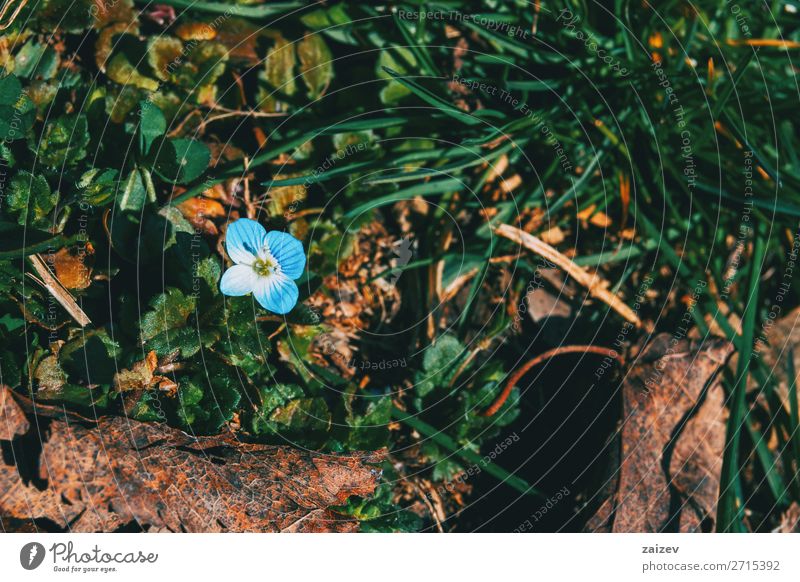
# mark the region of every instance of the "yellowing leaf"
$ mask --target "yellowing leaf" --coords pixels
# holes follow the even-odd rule
[[[330,83],[333,76],[332,53],[320,34],[307,33],[297,47],[297,51],[300,62],[300,69],[302,77],[309,90],[309,97],[316,100],[324,93]]]

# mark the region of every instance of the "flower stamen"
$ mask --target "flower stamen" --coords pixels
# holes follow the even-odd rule
[[[257,258],[253,263],[252,267],[256,274],[260,276],[267,276],[274,272],[275,267],[275,263],[268,259]]]

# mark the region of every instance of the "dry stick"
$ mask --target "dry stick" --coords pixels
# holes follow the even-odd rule
[[[477,274],[479,269],[476,267],[457,277],[443,290],[441,302],[444,303],[449,301],[458,293],[465,283]],[[509,262],[519,259],[520,254],[514,254],[497,257],[493,257],[489,259],[490,264]]]
[[[607,283],[597,275],[592,275],[555,249],[540,239],[515,227],[505,224],[501,224],[494,230],[498,235],[513,241],[543,257],[563,270],[580,284],[587,288],[592,296],[604,302],[624,318],[638,327],[642,326],[640,319],[627,305],[614,294],[607,289]]]
[[[29,0],[22,0],[15,8],[14,12],[10,16],[8,20],[0,25],[0,30],[4,30],[10,27],[25,6]],[[14,0],[7,0],[4,5],[0,14],[0,21],[3,18],[14,3]]]
[[[41,279],[41,283],[82,328],[92,323],[91,321],[78,305],[70,293],[50,271],[40,254],[35,254],[28,257],[33,268]]]
[[[504,404],[514,387],[519,381],[530,369],[553,356],[570,353],[593,353],[617,359],[621,363],[623,358],[615,350],[608,348],[588,345],[590,346],[563,346],[551,349],[531,359],[514,373],[508,381],[503,390],[496,399],[481,415],[487,417],[493,416]]]

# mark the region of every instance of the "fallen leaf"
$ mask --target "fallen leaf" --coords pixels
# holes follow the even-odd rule
[[[602,228],[608,228],[612,223],[611,219],[603,212],[599,211],[592,216],[589,222],[593,225]]]
[[[624,421],[618,437],[620,459],[606,483],[616,481],[613,494],[605,500],[584,528],[590,531],[636,532],[688,532],[713,531],[725,439],[726,408],[718,374],[734,350],[729,342],[714,337],[699,346],[686,340],[674,340],[671,335],[661,334],[654,339],[637,358],[638,364],[629,371],[623,384]]]
[[[144,360],[135,362],[131,368],[121,370],[114,375],[114,386],[116,390],[122,392],[148,389],[157,381],[158,377],[154,376],[154,372],[158,365],[158,359],[155,351],[150,351],[146,356]]]
[[[526,296],[526,300],[529,314],[534,322],[539,323],[544,320],[552,317],[567,318],[571,317],[572,310],[569,304],[558,296],[555,295],[546,289],[539,287],[530,291]]]
[[[78,422],[72,416],[68,423],[58,416],[58,408],[35,406],[38,421],[27,426],[19,420],[24,408],[29,419],[35,404],[5,387],[0,387],[0,426],[13,427],[9,434],[2,434],[3,450],[12,451],[11,462],[0,464],[0,525],[4,530],[29,528],[32,521],[38,529],[58,529],[76,532],[107,532],[134,527],[148,531],[225,532],[305,532],[354,531],[359,524],[330,510],[354,495],[367,496],[373,493],[380,480],[381,471],[374,466],[386,456],[383,451],[369,453],[325,454],[290,447],[243,443],[228,434],[216,437],[194,437],[164,425],[139,422],[121,417],[103,417],[95,423]],[[25,459],[25,463],[14,465],[14,459]]]
[[[793,355],[794,371],[800,371],[800,308],[796,308],[781,319],[767,319],[763,326],[764,331],[763,336],[755,342],[755,354],[762,357],[767,368],[771,370],[778,381],[777,392],[788,413],[790,409],[789,402],[789,381],[787,364],[790,351]],[[800,404],[800,396],[798,396],[798,404]]]
[[[182,41],[193,41],[212,40],[216,38],[217,32],[215,28],[207,23],[193,22],[187,22],[181,24],[176,28],[175,33]]]
[[[546,243],[554,246],[559,244],[565,240],[565,236],[563,231],[557,226],[555,226],[543,232],[538,236]]]
[[[56,352],[41,359],[37,365],[33,375],[40,392],[57,392],[63,387],[66,382],[67,378],[59,363],[57,351]]]
[[[800,533],[800,504],[794,502],[786,509],[781,518],[781,522],[776,532],[785,533]]]
[[[585,208],[577,213],[577,218],[583,222],[587,221],[594,213],[597,207],[596,203],[591,205]]]
[[[183,216],[197,229],[209,235],[217,235],[218,231],[217,226],[209,219],[225,216],[226,212],[225,209],[220,202],[206,197],[195,197],[182,202],[178,207]]]
[[[83,246],[75,246],[62,248],[52,256],[52,261],[48,260],[54,269],[56,276],[65,288],[82,290],[87,288],[91,284],[92,266],[94,255],[94,248],[90,243]]]
[[[30,425],[24,413],[19,407],[13,398],[10,389],[4,386],[0,386],[0,441],[9,441],[20,435],[25,434],[29,429]]]

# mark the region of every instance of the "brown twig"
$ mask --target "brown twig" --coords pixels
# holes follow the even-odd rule
[[[271,341],[276,337],[286,328],[286,323],[282,323],[270,336],[269,334],[268,339]]]
[[[525,374],[531,369],[537,365],[557,355],[572,353],[592,353],[602,355],[613,358],[622,363],[622,356],[612,349],[603,347],[593,346],[562,346],[548,350],[526,362],[523,366],[516,370],[506,384],[502,391],[496,399],[480,416],[491,417],[501,408],[506,401],[514,387]]]
[[[444,303],[449,301],[459,292],[463,285],[478,273],[479,269],[475,267],[457,277],[443,290],[442,295],[441,302]],[[492,264],[507,262],[512,262],[520,257],[520,254],[514,254],[497,257],[493,257],[489,259],[489,263]]]
[[[22,0],[14,9],[7,21],[0,23],[0,30],[4,30],[10,27],[27,3],[29,0]],[[14,4],[14,0],[7,0],[4,4],[0,13],[0,19],[1,21]]]
[[[82,327],[91,324],[90,319],[82,310],[69,292],[51,272],[42,258],[40,254],[35,254],[28,257],[31,265],[41,279],[40,283],[73,318]]]
[[[198,130],[204,130],[208,124],[227,118],[236,117],[270,118],[287,116],[287,113],[277,112],[264,112],[253,110],[235,110],[220,106],[214,106],[207,112],[210,114],[215,111],[221,111],[222,113],[211,115],[200,120],[200,124]],[[176,127],[169,132],[170,137],[178,135],[190,118],[197,114],[202,115],[201,110],[195,109],[188,113],[184,118]]]
[[[290,222],[298,218],[310,215],[324,213],[325,209],[321,207],[315,208],[310,208],[291,213],[286,222]]]
[[[625,319],[638,327],[642,327],[642,322],[634,311],[627,306],[621,299],[607,289],[607,283],[597,274],[591,274],[576,264],[557,250],[540,239],[520,229],[507,224],[501,224],[494,230],[498,235],[520,244],[529,250],[543,257],[563,270],[580,284],[588,289],[590,295],[604,302]]]

